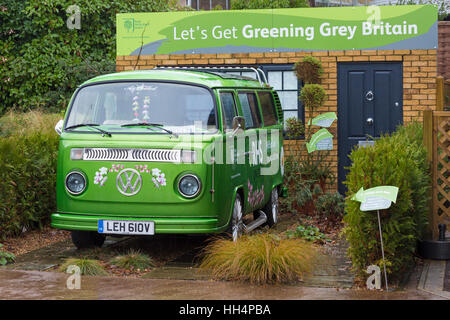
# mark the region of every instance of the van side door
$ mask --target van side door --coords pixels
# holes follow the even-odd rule
[[[261,188],[263,187],[259,178],[259,166],[257,149],[258,151],[258,132],[262,126],[261,114],[259,110],[257,97],[255,91],[238,90],[238,98],[240,109],[240,115],[244,117],[246,125],[245,136],[245,153],[244,188],[245,197],[244,206],[244,211],[247,213],[253,211],[254,207],[258,207],[258,202],[262,202],[256,197],[262,195]]]

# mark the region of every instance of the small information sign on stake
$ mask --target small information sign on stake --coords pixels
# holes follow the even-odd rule
[[[396,202],[398,191],[398,187],[390,186],[380,186],[365,190],[362,188],[350,199],[352,200],[361,202],[360,209],[362,211],[377,211],[379,229],[383,262],[385,281],[386,290],[388,290],[388,284],[386,268],[384,253],[384,249],[381,225],[380,215],[379,211],[382,210],[387,209],[391,206],[392,202]]]

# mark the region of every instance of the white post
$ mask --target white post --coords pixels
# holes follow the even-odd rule
[[[388,285],[386,267],[384,253],[384,249],[383,242],[381,226],[380,215],[379,210],[377,210],[378,221],[379,227],[380,236],[381,244],[382,255],[384,271],[385,281],[386,290],[388,291]]]

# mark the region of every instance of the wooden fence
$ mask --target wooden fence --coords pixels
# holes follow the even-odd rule
[[[428,159],[431,165],[432,179],[432,199],[430,215],[430,226],[434,239],[437,239],[438,231],[438,224],[447,224],[447,230],[450,230],[450,166],[449,162],[450,154],[450,111],[444,111],[448,105],[448,92],[446,98],[446,85],[447,91],[450,87],[450,81],[444,81],[440,76],[437,81],[437,111],[427,110],[423,113],[424,135],[424,142],[428,152]]]

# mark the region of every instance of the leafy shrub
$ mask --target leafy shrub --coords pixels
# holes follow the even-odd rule
[[[258,235],[244,236],[236,242],[229,240],[219,239],[209,244],[204,250],[204,257],[200,267],[211,271],[216,278],[226,280],[237,280],[260,284],[269,283],[278,283],[295,281],[311,271],[317,256],[316,249],[311,244],[295,239],[282,239],[270,234],[256,234]]]
[[[5,265],[9,263],[13,263],[15,260],[15,255],[9,252],[5,251],[2,250],[3,244],[0,243],[0,266],[1,266]]]
[[[326,187],[326,181],[333,183],[334,177],[330,164],[326,161],[322,161],[323,154],[318,153],[314,159],[303,156],[297,157],[286,157],[285,167],[284,182],[289,190],[287,197],[280,199],[281,210],[284,212],[312,214],[316,213],[316,201],[323,193]]]
[[[290,138],[296,138],[304,135],[305,133],[305,128],[301,120],[294,117],[293,117],[286,119],[286,135]]]
[[[50,111],[59,111],[65,107],[76,86],[85,80],[97,75],[110,72],[115,69],[115,45],[116,13],[131,12],[168,11],[173,1],[165,0],[138,0],[134,1],[124,0],[113,1],[93,0],[83,0],[75,2],[71,0],[26,0],[22,1],[4,0],[0,9],[0,82],[0,115],[12,108],[25,112],[30,108],[44,108]],[[66,8],[76,3],[81,9],[81,30],[69,30],[65,22],[70,14],[66,14]]]
[[[101,276],[108,275],[107,271],[104,268],[101,263],[97,260],[88,259],[84,258],[70,258],[65,260],[65,262],[60,266],[59,271],[66,272],[69,266],[74,265],[80,267],[80,275],[97,276]]]
[[[59,138],[52,128],[61,116],[53,114],[45,114],[35,111],[25,114],[17,114],[11,113],[0,119],[0,161],[2,165],[0,171],[0,220],[0,238],[19,234],[22,230],[41,226],[48,220],[56,205],[56,194],[55,196],[57,150]]]
[[[123,269],[129,270],[134,269],[134,270],[138,269],[142,270],[147,269],[154,266],[154,263],[151,257],[142,253],[138,251],[130,250],[127,254],[118,256],[114,258],[110,261],[110,264],[115,265]]]
[[[308,241],[317,242],[323,242],[328,240],[325,235],[321,232],[320,231],[318,227],[314,226],[306,226],[299,225],[294,231],[290,230],[286,231],[286,235],[289,239],[294,238],[300,238]]]
[[[332,193],[326,193],[321,195],[316,199],[315,204],[317,211],[319,214],[336,218],[343,216],[345,211],[345,205],[343,196],[337,192]]]
[[[420,124],[415,123],[400,128],[390,136],[384,136],[377,140],[373,147],[354,149],[350,156],[352,163],[345,183],[348,188],[346,200],[346,211],[344,232],[350,245],[349,254],[353,260],[353,264],[360,274],[367,276],[364,271],[368,265],[375,264],[382,267],[382,262],[377,217],[375,212],[363,212],[359,210],[360,203],[349,199],[354,194],[362,187],[366,189],[383,185],[397,186],[399,190],[397,201],[388,209],[381,212],[381,219],[385,252],[386,265],[388,272],[397,277],[411,265],[417,241],[422,238],[427,222],[428,209],[427,204],[429,198],[430,180],[426,158],[426,151],[422,142],[422,128]]]
[[[319,84],[321,75],[323,74],[323,70],[321,62],[311,56],[305,56],[303,59],[295,64],[294,68],[297,78],[302,81],[306,84]]]

